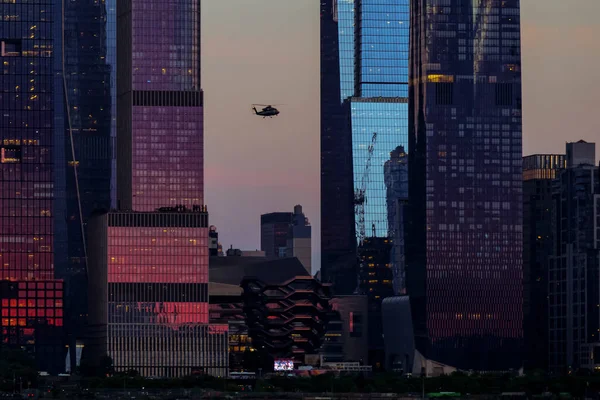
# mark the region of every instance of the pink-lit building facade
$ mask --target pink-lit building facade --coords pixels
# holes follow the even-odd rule
[[[208,267],[205,263],[208,259],[207,212],[112,212],[92,218],[89,227],[94,242],[90,244],[90,319],[93,340],[91,348],[97,359],[108,353],[117,371],[137,370],[143,376],[170,377],[201,373],[222,376],[228,372],[228,340],[227,325],[208,324]]]
[[[203,95],[200,84],[200,0],[152,1],[128,0],[117,4],[117,175],[117,211],[96,215],[90,222],[90,301],[91,353],[96,360],[106,354],[110,356],[117,371],[136,370],[143,376],[171,377],[200,373],[222,376],[228,373],[228,326],[208,324],[208,217],[204,204],[203,175]]]

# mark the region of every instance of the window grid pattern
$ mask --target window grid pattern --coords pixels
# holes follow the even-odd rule
[[[363,189],[363,182],[365,182],[365,204],[364,208],[366,237],[389,237],[389,224],[388,201],[393,202],[392,198],[388,198],[388,184],[397,177],[392,174],[397,171],[389,169],[386,177],[385,168],[393,152],[400,146],[408,147],[408,104],[400,99],[370,99],[353,98],[351,105],[353,155],[353,168],[355,193]],[[374,148],[369,163],[369,147],[372,142],[374,133],[376,133]],[[356,215],[356,222],[361,218]]]
[[[357,95],[363,97],[408,97],[408,68],[410,4],[410,0],[357,0],[357,35],[359,42],[356,47],[359,52],[356,58],[358,64]]]
[[[355,91],[355,33],[354,29],[355,21],[355,0],[337,0],[337,7],[338,38],[339,48],[340,80],[340,103],[354,95]]]
[[[34,330],[32,326],[37,323],[45,323],[55,326],[63,326],[63,284],[61,281],[52,281],[18,282],[18,291],[8,291],[3,287],[0,305],[1,327],[6,334],[8,330],[14,330],[14,326],[23,329],[24,338],[30,339],[34,339]],[[12,344],[19,344],[17,343],[11,343],[12,338],[9,334],[4,340]],[[10,296],[11,292],[17,296]]]
[[[190,209],[195,205],[203,205],[203,114],[202,107],[152,107],[134,106],[132,117],[132,199],[133,209],[137,211],[153,211],[161,207],[172,207],[183,205]]]
[[[410,78],[414,112],[411,116],[411,141],[419,151],[409,169],[415,174],[411,179],[412,214],[423,231],[414,233],[416,247],[407,266],[407,274],[412,271],[410,294],[421,309],[414,315],[420,321],[416,325],[428,339],[429,358],[460,368],[479,370],[504,370],[521,366],[520,345],[522,338],[522,151],[520,29],[519,0],[490,1],[474,3],[455,0],[413,0],[413,15],[411,61],[414,67]]]
[[[219,364],[208,364],[216,356],[209,351],[214,336],[203,336],[208,322],[208,233],[206,227],[110,226],[108,233],[108,307],[109,353],[113,358],[115,366],[123,370],[137,366],[139,371],[148,377],[161,370],[163,374],[155,376],[173,376],[183,374],[192,367],[205,367],[209,365],[216,368]],[[198,346],[209,346],[203,354],[189,353]],[[219,351],[227,351],[227,339]],[[143,214],[136,214],[138,222],[142,222]],[[157,218],[161,214],[148,214]],[[115,216],[112,222],[122,219]]]
[[[124,0],[118,2],[118,49],[119,77],[126,85],[119,85],[118,146],[119,155],[118,194],[119,207],[131,212],[109,214],[108,241],[108,348],[118,370],[137,369],[143,376],[183,376],[197,371],[220,375],[224,374],[218,367],[227,365],[227,326],[220,330],[208,323],[208,234],[206,209],[203,205],[203,120],[202,93],[200,86],[200,0],[174,0],[158,1]]]
[[[600,324],[597,310],[600,305],[598,237],[597,227],[600,220],[600,172],[595,166],[580,166],[559,171],[553,194],[555,203],[554,213],[555,246],[549,269],[548,301],[549,307],[549,369],[556,373],[566,373],[570,371],[590,367],[590,353],[587,344],[597,342],[600,334]]]
[[[398,294],[402,288],[403,254],[402,215],[399,208],[400,200],[405,199],[408,192],[406,153],[408,149],[408,97],[409,0],[355,0],[355,94],[351,101],[351,112],[353,163],[355,194],[355,218],[359,245],[362,236],[373,238],[364,243],[363,250],[381,251],[374,237],[389,241],[386,264],[389,273],[393,274],[394,288]],[[392,286],[392,279],[371,277],[368,281],[385,280],[386,285],[364,288],[364,292],[370,295],[370,304],[375,318],[370,318],[370,325],[376,337],[380,336],[381,324],[377,322],[381,301]],[[356,202],[363,194],[364,189],[364,205]],[[369,157],[369,144],[373,144],[373,154]],[[363,259],[360,268],[364,271],[366,267]],[[382,343],[376,345],[372,343],[374,347],[383,348]]]
[[[0,224],[2,228],[0,235],[0,279],[19,280],[54,279],[53,262],[53,217],[54,174],[53,161],[53,111],[52,6],[38,1],[29,3],[0,3],[0,11],[3,17],[1,42],[3,78],[0,82],[1,87],[0,102],[4,115],[0,120]]]
[[[523,181],[536,180],[552,180],[556,178],[558,170],[566,168],[566,155],[539,155],[534,155],[523,157]]]
[[[116,180],[117,182],[116,161],[116,151],[114,147],[116,142],[117,134],[117,89],[116,85],[117,79],[117,0],[105,0],[106,14],[106,62],[110,67],[110,114],[111,118],[110,125],[111,147],[111,174],[110,187],[111,209],[115,209],[117,205]]]
[[[132,90],[162,90],[195,91],[200,90],[200,0],[175,0],[153,1],[131,0],[132,44]]]
[[[108,268],[108,282],[146,282],[169,283],[208,283],[208,233],[207,228],[159,227],[111,227],[109,231]]]
[[[194,373],[204,373],[216,376],[227,376],[229,366],[228,343],[228,326],[224,324],[198,325],[185,327],[176,332],[166,326],[150,324],[110,324],[109,329],[109,351],[118,361],[114,360],[115,370],[119,372],[125,372],[133,369],[139,372],[141,376],[152,377],[169,377],[188,376]]]
[[[55,152],[55,141],[60,144],[60,135],[55,135],[53,69],[53,15],[55,10],[50,2],[36,0],[25,2],[0,2],[1,33],[0,38],[0,59],[3,73],[0,82],[0,106],[3,110],[0,123],[0,335],[2,342],[25,347],[36,354],[36,361],[41,370],[56,372],[56,359],[60,346],[53,341],[62,334],[61,328],[63,324],[62,281],[54,280],[55,227],[54,214],[55,199],[56,157],[61,151]]]
[[[64,370],[64,345],[63,328],[65,324],[64,317],[64,289],[63,282],[58,280],[39,280],[26,282],[3,280],[0,284],[0,345],[17,346],[35,355],[37,367],[41,370],[50,371],[55,374]]]

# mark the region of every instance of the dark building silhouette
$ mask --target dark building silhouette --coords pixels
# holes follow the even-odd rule
[[[386,237],[370,237],[365,239],[358,249],[358,254],[360,265],[360,293],[368,297],[368,328],[369,332],[368,339],[369,356],[367,361],[376,369],[384,369],[385,363],[381,307],[383,299],[394,295],[393,286],[393,273],[390,267],[391,262],[390,257],[393,244],[393,240]]]
[[[286,281],[307,273],[298,267],[300,261],[295,258],[273,258],[241,255],[233,257],[210,257],[209,267],[210,323],[228,324],[229,330],[229,363],[230,371],[251,370],[258,368],[264,362],[268,355],[258,357],[249,335],[240,284],[245,276],[259,276],[281,282]],[[272,368],[271,364],[267,363],[266,368]]]
[[[211,225],[209,228],[209,256],[211,257],[220,255],[219,254],[219,249],[218,234],[217,230],[215,226]]]
[[[421,365],[415,362],[416,355],[415,340],[413,330],[410,300],[408,296],[394,296],[383,299],[382,306],[382,317],[386,359],[385,364],[386,371],[391,371],[414,374],[421,374]]]
[[[600,325],[598,309],[600,302],[599,275],[600,249],[600,229],[597,222],[600,218],[600,170],[595,162],[595,143],[580,142],[567,144],[566,153],[567,164],[566,168],[558,172],[554,190],[554,204],[553,232],[554,250],[549,267],[548,297],[549,303],[549,363],[551,372],[564,374],[584,368],[594,370],[600,367],[600,339]]]
[[[263,251],[266,257],[277,257],[286,258],[295,257],[299,259],[305,267],[308,274],[311,274],[312,262],[311,239],[311,227],[308,219],[303,212],[301,205],[296,205],[293,212],[277,212],[261,215],[261,251]]]
[[[331,299],[331,307],[334,315],[328,322],[327,330],[322,348],[323,362],[358,362],[364,365],[368,363],[368,357],[369,345],[368,341],[369,335],[368,314],[369,316],[368,303],[368,297],[360,295],[353,295],[349,296],[337,296]]]
[[[332,282],[334,292],[339,295],[349,295],[355,291],[357,282],[356,242],[355,233],[351,127],[350,122],[350,104],[342,101],[353,94],[353,87],[342,94],[341,84],[342,78],[340,71],[340,40],[338,26],[338,2],[334,0],[323,0],[321,3],[320,36],[321,94],[321,250],[321,262],[322,282]],[[349,64],[351,76],[353,66]]]
[[[416,348],[426,359],[458,368],[482,371],[501,371],[522,367],[523,316],[522,255],[522,154],[520,12],[519,0],[472,2],[449,0],[443,5],[434,0],[411,0],[411,14],[409,119],[409,202],[407,212],[409,218],[406,236],[406,285],[411,304]]]
[[[65,54],[64,75],[66,79],[68,112],[65,116],[64,127],[66,131],[64,152],[67,163],[65,172],[66,184],[66,237],[68,249],[65,259],[56,260],[57,275],[66,280],[65,303],[65,327],[69,336],[68,347],[73,350],[85,334],[87,310],[87,271],[84,226],[95,209],[109,209],[111,205],[111,165],[112,151],[111,134],[114,108],[111,97],[111,84],[116,78],[109,60],[108,38],[111,34],[108,22],[108,9],[110,5],[106,2],[86,1],[64,2],[64,46]],[[71,365],[77,362],[75,352],[69,352]]]
[[[293,219],[293,213],[289,212],[275,212],[261,215],[261,250],[264,251],[267,257],[285,257],[285,253],[287,246],[288,231]]]
[[[331,313],[327,318],[327,323],[325,329],[325,333],[322,345],[319,351],[320,358],[324,362],[343,362],[345,359],[344,348],[345,350],[344,326],[344,322],[342,319],[341,314],[337,311],[332,309]]]
[[[393,276],[393,285],[395,294],[405,293],[405,276],[404,272],[405,260],[404,237],[404,207],[408,200],[408,156],[403,146],[398,146],[395,150],[390,153],[390,159],[384,163],[384,174],[386,189],[386,197],[388,224],[388,237],[392,239],[392,248],[390,256],[390,263]]]
[[[523,302],[525,350],[524,367],[529,370],[539,369],[546,370],[548,366],[548,277],[550,258],[553,253],[553,209],[554,205],[553,194],[553,183],[559,173],[566,165],[565,155],[532,155],[523,158],[523,197],[524,201],[523,214],[523,268],[524,298]]]

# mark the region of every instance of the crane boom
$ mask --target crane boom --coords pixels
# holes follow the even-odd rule
[[[377,137],[377,133],[375,131],[372,136],[371,142],[368,148],[368,154],[363,173],[359,187],[355,189],[354,197],[355,213],[359,244],[361,244],[366,236],[365,219],[366,188],[369,181],[369,172],[372,161],[372,157]]]

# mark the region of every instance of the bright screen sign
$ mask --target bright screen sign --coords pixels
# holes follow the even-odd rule
[[[294,367],[294,361],[291,359],[276,359],[274,362],[274,371],[293,371]]]

